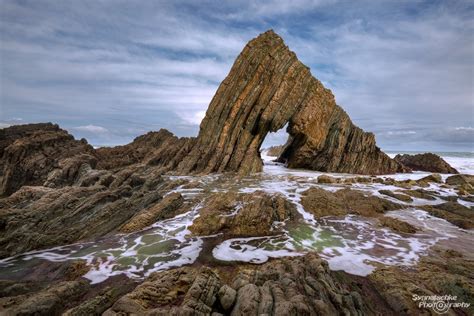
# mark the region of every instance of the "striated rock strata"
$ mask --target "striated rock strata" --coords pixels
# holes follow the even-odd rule
[[[66,158],[72,157],[78,154],[93,153],[93,148],[84,140],[76,141],[74,137],[58,126],[50,123],[40,124],[34,124],[14,126],[8,128],[0,129],[0,196],[8,195],[16,191],[23,185],[40,185],[45,181],[50,171],[57,167],[60,160]]]
[[[233,171],[243,174],[262,171],[262,163],[259,153],[260,147],[267,133],[278,131],[288,123],[287,132],[291,135],[279,160],[287,162],[289,168],[305,168],[323,171],[365,174],[380,174],[404,171],[403,167],[385,154],[376,146],[374,134],[365,132],[354,125],[344,110],[337,105],[332,93],[322,85],[288,48],[280,37],[270,30],[251,40],[237,58],[230,72],[218,89],[210,104],[205,117],[201,123],[199,135],[191,151],[178,166],[178,170],[183,173],[195,172],[202,173]]]
[[[243,267],[232,273],[215,271],[205,267],[200,269],[187,267],[153,274],[142,284],[133,291],[119,299],[104,315],[211,315],[260,315],[375,315],[380,314],[389,315],[393,314],[389,306],[370,284],[357,284],[358,278],[354,278],[344,273],[331,272],[326,262],[313,253],[299,258],[286,258],[260,265]],[[223,278],[224,274],[229,280],[229,284],[225,284]]]

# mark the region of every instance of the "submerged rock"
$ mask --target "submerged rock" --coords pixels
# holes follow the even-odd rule
[[[392,197],[401,201],[407,202],[411,202],[414,200],[409,196],[404,194],[398,193],[388,190],[379,190],[379,193],[385,195]]]
[[[180,193],[171,193],[165,197],[160,201],[156,204],[148,208],[141,211],[135,215],[124,225],[119,230],[126,233],[137,231],[151,225],[156,222],[160,220],[171,218],[179,214],[178,209],[184,205],[184,199]]]
[[[416,198],[428,200],[435,200],[437,199],[433,196],[433,192],[424,190],[425,189],[418,189],[414,190],[407,190],[399,191],[402,193]]]
[[[474,228],[474,215],[472,207],[470,208],[456,202],[448,202],[444,203],[435,205],[424,206],[420,207],[431,214],[431,215],[442,218],[461,228],[468,229]]]
[[[412,234],[417,232],[416,228],[410,224],[395,218],[385,216],[379,218],[379,221],[382,226],[387,227],[393,230],[394,231],[404,233],[408,233]]]
[[[443,159],[439,156],[435,154],[431,153],[426,153],[422,154],[410,155],[406,154],[400,155],[395,156],[394,160],[409,168],[413,170],[432,172],[443,173],[453,173],[457,174],[459,172],[452,167]]]
[[[337,183],[338,181],[338,179],[327,175],[322,175],[317,178],[318,183],[326,184],[330,184]]]

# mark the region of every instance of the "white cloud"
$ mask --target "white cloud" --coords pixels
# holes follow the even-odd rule
[[[105,128],[100,126],[92,125],[86,125],[84,126],[79,126],[71,128],[77,131],[94,133],[98,134],[102,134],[110,132]]]
[[[192,125],[200,125],[201,122],[204,117],[205,117],[206,111],[200,111],[194,112],[180,111],[175,113],[183,119],[183,120]]]
[[[465,131],[474,132],[474,127],[470,127],[471,126],[467,127],[456,127],[455,130],[458,131]],[[473,141],[474,143],[474,140]]]
[[[386,135],[393,136],[410,135],[418,134],[414,131],[389,131],[385,133]]]

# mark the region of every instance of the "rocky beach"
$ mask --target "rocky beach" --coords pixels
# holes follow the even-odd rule
[[[388,155],[376,146],[375,135],[356,126],[334,97],[286,45],[280,36],[270,29],[247,43],[211,101],[196,137],[178,137],[164,129],[143,134],[127,145],[94,148],[84,139],[75,139],[68,131],[53,123],[24,124],[0,129],[0,315],[428,315],[442,312],[451,315],[470,315],[474,313],[474,169],[449,158],[431,153]],[[446,310],[421,307],[415,296],[451,295],[457,297]],[[284,145],[262,149],[266,135],[286,127],[288,139]]]

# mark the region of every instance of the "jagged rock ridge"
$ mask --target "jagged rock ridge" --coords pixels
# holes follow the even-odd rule
[[[195,172],[202,173],[233,171],[246,174],[263,170],[259,153],[260,147],[268,132],[276,132],[289,123],[287,130],[290,137],[280,158],[292,168],[305,168],[323,171],[368,174],[382,174],[405,171],[404,167],[391,159],[376,146],[374,135],[363,131],[352,123],[348,115],[336,104],[333,94],[311,75],[309,68],[302,64],[277,34],[270,30],[251,40],[237,58],[229,74],[221,84],[210,104],[205,117],[201,124],[198,138],[192,150],[178,166],[178,170],[183,173]]]

